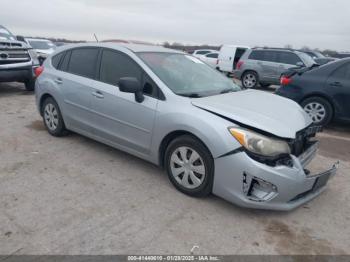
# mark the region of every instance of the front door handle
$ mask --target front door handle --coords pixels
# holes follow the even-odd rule
[[[96,97],[96,98],[103,99],[104,97],[103,93],[100,91],[94,91],[93,93],[92,91],[92,95]]]
[[[60,78],[56,78],[55,80],[54,78],[54,82],[56,82],[58,84],[62,84],[63,82],[64,81]]]
[[[339,81],[335,82],[332,82],[330,85],[334,87],[341,87],[344,86],[340,83],[342,82],[337,82]]]

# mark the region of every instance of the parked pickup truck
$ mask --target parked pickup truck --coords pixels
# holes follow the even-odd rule
[[[9,31],[4,27],[0,25],[0,82],[24,82],[26,90],[30,91],[34,90],[35,84],[35,69],[39,67],[39,63],[36,52],[29,46],[25,43],[23,37],[16,37]]]

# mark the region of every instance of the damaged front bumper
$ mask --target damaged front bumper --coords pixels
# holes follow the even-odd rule
[[[316,155],[318,143],[314,143],[303,154],[298,157],[291,155],[291,161],[290,165],[285,165],[269,166],[252,159],[247,153],[239,151],[233,154],[215,159],[215,175],[213,189],[213,193],[233,203],[244,207],[253,208],[277,210],[290,210],[300,206],[311,200],[320,194],[325,188],[330,178],[336,174],[339,163],[335,163],[329,170],[315,174],[306,169],[306,167]]]

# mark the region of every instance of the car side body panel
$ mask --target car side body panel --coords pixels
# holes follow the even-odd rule
[[[320,189],[314,190],[314,186],[320,176],[328,178],[335,174],[336,166],[325,172],[308,176],[304,170],[305,158],[310,162],[316,153],[317,147],[307,149],[305,141],[315,128],[310,127],[311,120],[296,103],[280,97],[253,91],[224,93],[198,98],[193,98],[177,95],[138,57],[137,52],[154,52],[181,53],[175,51],[158,47],[137,45],[133,46],[126,46],[107,43],[81,44],[61,47],[44,62],[44,71],[36,81],[36,99],[39,111],[42,97],[48,95],[52,96],[60,107],[63,119],[68,129],[146,160],[157,165],[163,164],[164,153],[161,149],[169,134],[191,134],[205,145],[213,159],[214,169],[212,193],[240,206],[252,208],[290,210],[305,203],[321,193],[324,189],[325,184]],[[113,49],[124,53],[137,63],[154,82],[164,95],[156,99],[146,96],[144,102],[137,102],[132,93],[120,93],[117,85],[107,85],[96,80],[100,78],[89,79],[54,69],[50,58],[59,52],[74,48],[83,48],[91,46]],[[248,147],[233,137],[229,130],[230,127],[240,127],[270,140],[276,139],[285,144],[290,143],[291,152],[288,156],[291,162],[271,165],[248,154]],[[259,198],[259,190],[264,190],[259,183],[265,184],[270,192],[267,197],[263,196],[257,201],[254,196]],[[302,136],[304,148],[296,153],[292,149]],[[258,191],[257,195],[251,194],[254,190]],[[285,119],[289,114],[293,114],[289,119]],[[256,106],[262,99],[264,102]],[[96,96],[97,91],[102,92]]]

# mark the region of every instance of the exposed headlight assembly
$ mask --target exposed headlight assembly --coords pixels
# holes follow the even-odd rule
[[[276,157],[283,154],[290,154],[291,152],[289,145],[284,141],[273,138],[268,137],[255,132],[251,131],[247,129],[236,127],[230,127],[229,130],[233,137],[248,151],[261,156],[270,157]]]

